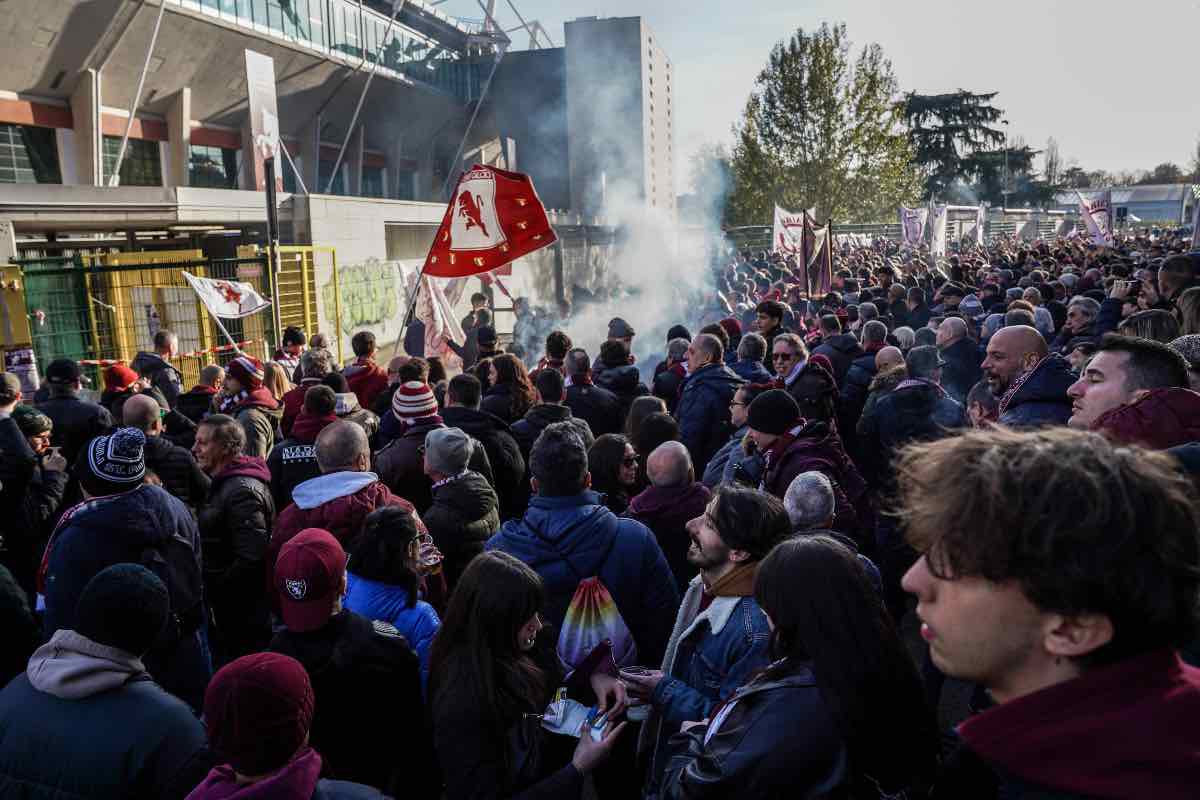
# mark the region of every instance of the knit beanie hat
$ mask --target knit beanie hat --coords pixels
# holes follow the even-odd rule
[[[1178,338],[1170,342],[1169,346],[1177,352],[1181,354],[1188,361],[1190,369],[1195,370],[1200,370],[1200,334],[1189,334]]]
[[[303,745],[312,723],[315,701],[313,690],[306,669],[295,659],[283,654],[264,652],[244,656],[233,661],[219,670],[208,685],[204,703],[204,715],[210,744],[221,760],[243,775],[262,775],[276,771],[286,765]]]
[[[106,390],[116,392],[122,392],[138,380],[138,373],[126,365],[121,364],[117,364],[108,368],[104,373],[104,382]]]
[[[23,436],[28,437],[42,434],[51,431],[53,426],[52,420],[32,406],[24,405],[17,405],[11,415]]]
[[[731,317],[727,317],[719,321],[719,324],[726,333],[731,341],[737,338],[740,338],[742,334],[741,325],[739,321]]]
[[[401,384],[396,390],[392,399],[392,411],[399,420],[409,420],[435,415],[438,407],[436,399],[430,386],[426,383],[419,381],[411,381]]]
[[[761,433],[776,435],[782,435],[798,423],[801,415],[799,405],[786,390],[774,389],[761,394],[752,401],[748,410],[748,423],[750,428]]]
[[[691,342],[692,337],[688,329],[682,325],[674,325],[669,330],[667,334],[667,340],[668,342],[676,338],[683,338]]]
[[[264,369],[261,361],[251,356],[241,354],[226,365],[227,374],[237,380],[245,390],[253,390],[261,387],[265,377]]]
[[[81,451],[74,465],[74,475],[91,496],[104,496],[128,491],[140,485],[146,473],[144,457],[145,434],[136,428],[120,428],[110,435],[96,437]]]
[[[426,435],[425,448],[425,457],[431,468],[445,475],[456,475],[466,468],[473,451],[473,444],[471,438],[459,428],[448,427],[432,430]]]
[[[118,649],[140,658],[151,649],[166,625],[171,610],[168,589],[159,577],[142,565],[130,563],[119,563],[102,570],[86,584],[77,603],[74,628],[76,632],[97,643]]]

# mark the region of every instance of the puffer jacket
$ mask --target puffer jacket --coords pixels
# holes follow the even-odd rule
[[[588,449],[595,439],[587,422],[574,416],[570,408],[561,404],[543,404],[534,405],[523,418],[512,424],[511,429],[512,436],[517,442],[526,461],[527,467],[532,447],[537,438],[548,425],[560,422],[568,422],[575,426]]]
[[[493,483],[499,499],[502,519],[516,518],[524,513],[529,494],[529,483],[524,480],[526,467],[525,461],[508,425],[498,418],[484,411],[457,406],[443,409],[442,417],[446,426],[459,428],[482,444],[488,458],[494,479]],[[476,469],[475,464],[469,464],[471,469]]]
[[[870,385],[868,396],[858,423],[856,427],[856,433],[861,436],[862,422],[872,411],[877,402],[896,388],[902,382],[907,379],[907,370],[905,365],[899,365],[874,376]]]
[[[267,559],[268,586],[273,586],[273,566],[283,545],[303,530],[310,528],[319,528],[328,531],[340,542],[347,553],[352,553],[366,516],[377,508],[388,506],[398,506],[412,513],[416,513],[411,503],[392,494],[375,473],[341,471],[321,475],[298,485],[292,493],[294,502],[279,514],[271,536]],[[417,525],[421,533],[427,532],[424,525],[418,518]]]
[[[162,483],[163,488],[192,508],[197,508],[203,503],[208,491],[210,480],[188,450],[175,444],[161,436],[149,436],[146,440],[144,451],[146,467],[157,475]]]
[[[894,486],[895,476],[891,461],[902,447],[913,442],[937,439],[969,427],[969,421],[963,407],[953,399],[937,384],[924,380],[906,380],[876,403],[870,415],[864,415],[859,431],[860,437],[861,466],[869,483],[874,487],[890,491]]]
[[[67,460],[69,465],[73,465],[79,453],[93,438],[110,433],[114,426],[113,417],[107,409],[100,405],[82,400],[76,396],[51,397],[37,406],[38,410],[50,418],[53,423],[51,438],[51,445],[61,448],[61,453]]]
[[[688,376],[684,365],[680,363],[675,363],[656,374],[653,380],[653,394],[665,402],[669,413],[674,413],[679,399],[681,388],[686,381]]]
[[[593,378],[595,385],[607,389],[617,396],[620,404],[620,421],[624,422],[634,399],[650,394],[648,387],[641,381],[639,369],[634,365],[623,365],[614,367],[604,366],[602,371],[595,374]]]
[[[60,630],[30,658],[27,670],[0,691],[0,797],[33,800],[67,800],[71,798],[147,798],[184,798],[213,764],[203,725],[187,705],[154,682],[140,659],[113,647],[102,645],[71,630]]]
[[[430,604],[418,599],[410,606],[409,592],[404,587],[371,580],[347,572],[347,590],[343,603],[346,608],[370,620],[378,620],[392,624],[418,655],[420,663],[422,686],[427,685],[428,679],[430,647],[441,623],[438,614]]]
[[[729,366],[732,371],[745,381],[752,384],[757,383],[771,383],[775,376],[766,368],[763,362],[747,359],[745,360],[737,360]]]
[[[486,543],[485,549],[502,551],[521,559],[543,578],[547,600],[544,616],[547,623],[560,629],[569,603],[580,581],[597,575],[608,589],[637,646],[638,663],[657,664],[665,650],[679,598],[668,564],[652,534],[639,521],[620,519],[602,505],[600,496],[590,490],[577,495],[560,497],[533,496],[523,519],[506,521],[499,532]]]
[[[729,405],[735,393],[745,382],[725,365],[706,365],[691,375],[684,385],[675,413],[680,429],[680,441],[687,447],[697,474],[702,474],[710,459],[728,439],[731,430]]]
[[[743,448],[743,442],[750,426],[746,424],[734,431],[730,438],[710,460],[704,471],[702,482],[711,489],[722,483],[728,483],[734,480],[734,471],[738,465],[750,457]]]
[[[839,387],[843,386],[848,371],[852,362],[862,354],[862,349],[854,335],[849,333],[843,333],[830,337],[826,337],[818,347],[814,350],[813,355],[825,355],[830,361],[833,366],[834,376]]]
[[[1066,359],[1052,353],[1038,363],[1032,370],[1017,378],[999,402],[999,422],[1010,427],[1027,428],[1066,424],[1072,414],[1072,400],[1067,395],[1067,390],[1077,379]]]
[[[286,508],[292,501],[292,492],[298,484],[321,475],[316,455],[315,439],[323,429],[338,420],[335,414],[318,416],[302,411],[293,424],[290,437],[274,446],[266,462],[271,475],[271,490],[277,511]]]
[[[187,392],[181,394],[178,399],[178,412],[189,419],[194,423],[198,423],[211,411],[213,399],[217,396],[217,391],[212,387],[197,385]]]
[[[1092,430],[1098,431],[1121,443],[1142,445],[1159,451],[1200,440],[1200,393],[1182,388],[1153,389],[1139,401],[1110,410],[1093,422]]]
[[[218,627],[229,646],[223,655],[243,655],[233,651],[265,646],[270,637],[269,600],[265,590],[267,569],[266,557],[276,507],[270,491],[271,476],[263,459],[238,455],[231,464],[213,477],[207,501],[199,510],[198,517],[204,557],[203,566],[205,589]]]
[[[335,414],[339,419],[355,423],[363,429],[369,440],[376,435],[380,427],[380,419],[374,412],[360,406],[357,397],[353,392],[336,394]]]
[[[670,753],[660,795],[663,800],[695,800],[734,796],[751,800],[773,800],[786,797],[842,797],[851,784],[850,763],[846,742],[810,668],[804,666],[783,677],[758,679],[739,689],[708,724],[692,728],[670,740]]]
[[[837,414],[839,430],[846,440],[845,444],[851,451],[855,452],[856,427],[870,392],[870,386],[877,372],[875,360],[877,351],[872,351],[855,358],[848,369],[838,402]]]
[[[446,427],[440,416],[417,418],[407,424],[402,434],[376,453],[374,459],[375,472],[394,494],[408,500],[420,514],[424,514],[433,502],[431,490],[432,480],[424,473],[422,456],[419,451],[424,445],[428,433],[433,430]],[[483,446],[475,446],[468,463],[468,468],[480,474],[495,488],[495,479],[487,449]]]
[[[178,369],[156,353],[142,351],[137,354],[129,366],[142,377],[148,378],[152,387],[160,391],[165,398],[170,409],[175,409],[182,390],[182,376]]]
[[[452,589],[468,563],[484,549],[484,544],[500,529],[500,521],[497,496],[489,483],[480,474],[468,470],[464,475],[440,486],[433,491],[432,504],[421,516],[435,544],[444,556],[443,567],[448,586]]]

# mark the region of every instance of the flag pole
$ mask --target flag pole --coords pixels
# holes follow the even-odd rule
[[[236,353],[240,356],[245,355],[236,342],[223,325],[217,315],[213,314],[211,310],[206,308],[206,309],[219,329],[225,336]]]
[[[402,331],[406,332],[414,312],[421,288],[421,282],[427,265],[437,243],[437,233],[441,231],[441,225],[435,234],[426,257],[417,275],[414,289],[411,298],[402,326]],[[447,202],[447,210],[443,222],[443,226],[452,212],[453,195]],[[462,171],[456,185],[456,190],[461,181],[466,171]]]

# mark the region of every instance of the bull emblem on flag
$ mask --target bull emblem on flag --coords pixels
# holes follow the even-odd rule
[[[468,231],[471,227],[478,227],[485,237],[491,237],[482,217],[483,198],[468,191],[464,191],[459,194],[458,205],[458,214],[465,222],[465,227]]]
[[[240,305],[242,298],[242,293],[236,289],[233,285],[226,281],[216,281],[216,289],[224,301],[237,305]]]

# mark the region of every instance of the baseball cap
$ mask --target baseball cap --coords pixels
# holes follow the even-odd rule
[[[619,317],[615,317],[609,322],[608,331],[608,339],[618,339],[632,337],[636,335],[634,329],[623,319]]]
[[[81,372],[79,366],[74,360],[63,358],[53,360],[48,366],[46,372],[46,379],[48,383],[62,385],[69,385],[81,380]]]
[[[275,586],[284,623],[288,629],[297,632],[317,631],[331,618],[334,598],[341,592],[342,579],[346,571],[347,557],[343,547],[331,533],[318,527],[303,530],[282,546],[275,567]]]

